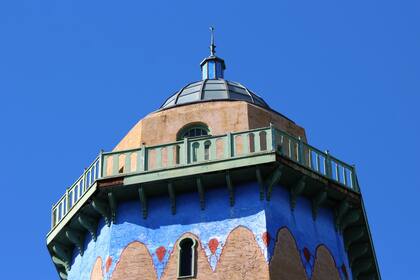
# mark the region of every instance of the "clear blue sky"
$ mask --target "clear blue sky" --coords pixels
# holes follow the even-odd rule
[[[0,2],[0,90],[1,102],[0,119],[2,152],[0,162],[1,184],[1,279],[58,279],[45,247],[45,236],[49,229],[51,206],[94,158],[101,148],[109,151],[139,119],[157,108],[168,96],[188,82],[200,79],[199,63],[208,53],[209,34],[208,25],[216,26],[217,54],[224,58],[227,64],[226,78],[243,83],[262,96],[273,107],[306,128],[310,143],[350,163],[356,163],[383,279],[419,279],[418,262],[420,227],[419,208],[420,174],[420,113],[420,1],[335,1],[329,0],[305,1],[95,1],[12,0]]]

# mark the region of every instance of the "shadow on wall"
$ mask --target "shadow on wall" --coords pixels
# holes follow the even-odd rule
[[[265,260],[263,253],[258,245],[254,235],[248,228],[240,226],[231,231],[222,249],[215,271],[212,270],[200,241],[194,234],[188,233],[183,234],[177,241],[173,248],[177,248],[179,241],[186,237],[194,238],[198,242],[196,263],[197,269],[196,279],[218,279],[223,280],[258,279],[285,279],[308,280],[294,237],[287,228],[282,228],[278,233],[273,256],[269,265]],[[151,255],[146,246],[142,243],[136,241],[131,243],[123,250],[110,279],[115,280],[137,280],[140,274],[144,279],[154,280],[158,279]],[[317,248],[312,279],[317,280],[325,279],[340,280],[340,276],[331,253],[323,244]],[[178,252],[175,250],[171,252],[170,258],[160,279],[164,280],[177,279]],[[97,258],[91,273],[91,280],[103,280],[102,258]]]

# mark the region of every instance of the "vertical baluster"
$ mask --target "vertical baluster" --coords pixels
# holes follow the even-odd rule
[[[182,145],[183,153],[183,159],[182,163],[184,164],[188,164],[190,161],[190,157],[191,153],[190,152],[192,147],[189,145],[189,141],[188,138],[184,138],[184,141]]]
[[[298,140],[298,148],[297,146],[298,151],[297,156],[298,154],[298,162],[303,165],[305,165],[305,162],[303,149],[303,145],[301,137],[299,135]]]
[[[205,147],[204,146],[205,140],[202,140],[196,143],[200,144],[199,145],[197,149],[197,161],[199,162],[203,162],[204,160]]]
[[[242,154],[245,155],[249,154],[250,153],[249,140],[250,142],[249,138],[250,139],[249,137],[250,133],[246,133],[248,134],[242,134],[242,142],[243,146],[242,144],[243,149]]]
[[[312,152],[310,148],[308,147],[310,146],[307,146],[308,156],[308,167],[311,169],[313,169],[312,154]]]
[[[315,152],[316,156],[317,167],[316,171],[320,173],[322,173],[321,171],[321,167],[320,156],[318,152]]]
[[[174,145],[169,145],[171,146],[167,146],[167,165],[168,167],[172,167],[175,166],[174,157],[174,155],[175,149],[173,149],[177,146]]]
[[[267,151],[275,151],[275,144],[276,146],[275,137],[275,129],[272,123],[270,121],[270,128],[267,132],[266,130],[267,135],[266,139],[267,143]]]
[[[108,157],[110,156],[106,155],[102,155],[102,172],[101,170],[102,174],[101,173],[102,177],[110,176],[109,175],[108,173],[107,175],[108,161]]]
[[[289,155],[290,159],[295,160],[294,145],[293,140],[290,138],[288,138],[289,148]]]
[[[158,169],[162,167],[162,149],[160,146],[159,148],[155,148],[155,168]]]
[[[131,171],[131,158],[132,154],[131,152],[127,152],[125,155],[124,172],[125,173],[130,173]]]
[[[136,172],[139,172],[144,171],[144,168],[142,160],[144,155],[144,146],[142,146],[140,150],[136,152],[136,162],[137,160],[136,167]]]
[[[256,153],[261,151],[260,135],[259,132],[256,132],[254,135],[254,147],[256,148],[254,148]]]
[[[119,164],[119,154],[113,154],[112,157],[112,174],[110,175],[114,176],[112,175],[116,175],[118,174]]]
[[[51,228],[54,228],[55,226],[55,212],[54,205],[52,206],[51,215]]]
[[[348,186],[347,177],[347,168],[343,166],[343,184],[347,186]]]
[[[216,160],[217,158],[217,144],[216,140],[218,140],[214,138],[209,141],[211,141],[209,153],[209,159],[212,160]]]
[[[104,160],[103,151],[101,148],[98,158],[98,164],[97,169],[98,167],[97,173],[98,171],[97,175],[97,179],[102,178],[104,173],[103,170],[103,166]]]
[[[226,136],[226,145],[225,154],[225,158],[229,158],[233,156],[235,151],[234,150],[233,144],[232,135],[229,131]]]
[[[326,157],[324,161],[325,167],[325,175],[329,178],[333,179],[332,176],[332,170],[331,161],[330,157],[329,152],[327,149],[325,152],[326,153]]]
[[[339,183],[343,183],[341,181],[340,169],[341,169],[339,164],[337,163],[336,162],[336,168],[337,180]]]
[[[66,190],[65,198],[66,206],[66,214],[69,210],[70,208],[69,204],[70,206],[69,202],[70,198],[69,189],[68,187]]]

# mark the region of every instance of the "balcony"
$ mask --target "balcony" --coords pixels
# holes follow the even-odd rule
[[[108,152],[101,152],[93,162],[52,207],[52,218],[50,235],[54,230],[71,217],[75,211],[93,195],[98,181],[123,177],[133,177],[155,172],[161,170],[176,170],[184,167],[231,161],[235,165],[240,164],[238,160],[252,164],[256,164],[255,157],[275,154],[325,178],[332,181],[342,188],[359,193],[359,189],[354,166],[345,163],[332,156],[327,152],[323,152],[305,143],[299,139],[273,127],[268,127],[222,135],[193,138],[187,138],[181,141],[154,146],[146,146],[136,149]]]

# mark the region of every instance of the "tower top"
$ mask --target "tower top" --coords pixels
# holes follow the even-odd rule
[[[216,51],[215,50],[216,47],[214,37],[214,27],[210,27],[211,36],[210,49],[210,56],[206,58],[200,63],[202,75],[202,79],[204,80],[209,79],[223,79],[224,77],[224,71],[226,68],[224,60],[220,58],[215,55]]]

